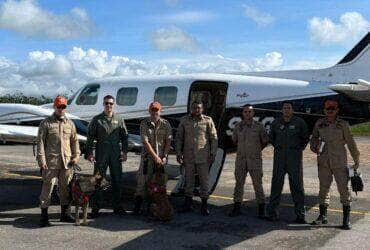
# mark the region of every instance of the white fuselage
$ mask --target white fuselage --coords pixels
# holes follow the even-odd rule
[[[158,88],[177,88],[177,93],[173,105],[163,105],[163,115],[169,115],[182,113],[186,113],[190,90],[192,83],[199,81],[210,82],[218,82],[227,83],[228,87],[226,102],[226,108],[235,107],[239,107],[247,103],[256,104],[274,102],[289,99],[298,99],[337,94],[326,87],[331,83],[322,83],[264,77],[245,76],[226,74],[191,74],[187,75],[161,76],[135,77],[121,77],[109,78],[93,82],[87,85],[76,93],[75,97],[70,103],[67,111],[83,119],[88,120],[103,110],[103,98],[107,95],[111,95],[119,100],[118,92],[123,88],[137,88],[136,100],[133,105],[120,105],[118,101],[114,111],[124,115],[125,119],[142,118],[148,116],[147,110],[149,103],[153,101]],[[99,87],[96,93],[97,97],[93,104],[85,105],[78,101],[84,91],[90,84],[97,84]]]

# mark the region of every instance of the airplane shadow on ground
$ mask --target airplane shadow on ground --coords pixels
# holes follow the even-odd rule
[[[280,221],[274,222],[258,219],[256,215],[256,205],[254,201],[248,201],[243,203],[243,215],[231,218],[227,214],[232,208],[232,201],[218,202],[210,200],[210,209],[212,214],[208,217],[204,217],[199,214],[200,202],[194,201],[194,212],[184,214],[176,213],[172,221],[164,223],[149,220],[142,216],[136,217],[130,214],[120,217],[112,214],[105,210],[100,217],[90,222],[89,227],[115,232],[121,232],[144,230],[142,235],[123,244],[115,249],[131,248],[136,249],[145,246],[155,246],[159,245],[166,246],[177,246],[185,248],[223,248],[234,245],[249,239],[277,230],[313,230],[315,226],[307,225],[299,225],[292,223],[295,218],[294,209],[291,205],[291,197],[289,193],[283,193],[281,201],[283,205],[280,208]],[[38,228],[39,216],[39,210],[30,212],[26,209],[38,208],[38,198],[42,181],[38,180],[0,179],[0,225],[12,225],[17,228],[32,229]],[[133,204],[132,195],[124,194],[124,208],[132,211]],[[306,196],[306,205],[308,209],[317,205],[317,196]],[[171,197],[171,201],[175,208],[181,206],[183,199],[179,197]],[[330,217],[338,226],[341,218],[341,213],[331,214],[329,211]],[[59,207],[55,212],[51,212],[50,216],[51,220],[59,220]],[[359,215],[353,216],[351,221],[355,222],[364,216]],[[54,222],[54,226],[70,226],[68,225]],[[54,205],[59,204],[54,199]],[[313,215],[317,217],[317,211]]]

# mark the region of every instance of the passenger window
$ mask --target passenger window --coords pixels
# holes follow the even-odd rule
[[[138,88],[134,87],[125,87],[127,88],[122,88],[118,90],[116,98],[117,100],[117,104],[123,106],[134,106],[137,100]]]
[[[177,99],[177,94],[178,90],[177,87],[171,86],[169,87],[160,87],[155,90],[154,100],[162,104],[160,105],[167,106],[171,106],[175,104]]]
[[[77,99],[76,104],[79,105],[93,105],[97,103],[98,95],[98,91],[100,87],[100,85],[98,84],[92,84],[87,86],[81,91],[81,92]]]

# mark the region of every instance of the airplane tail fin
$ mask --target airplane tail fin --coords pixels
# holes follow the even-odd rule
[[[368,46],[370,43],[370,32],[368,32],[362,39],[362,40],[355,45],[338,63],[337,65],[345,64],[353,62],[356,63],[360,58],[365,56],[367,58],[367,62],[369,62],[370,58],[370,49]]]
[[[368,32],[337,64],[329,68],[308,70],[291,70],[279,71],[257,72],[244,73],[248,75],[271,77],[310,81],[337,83],[357,82],[359,78],[370,81],[370,32]]]

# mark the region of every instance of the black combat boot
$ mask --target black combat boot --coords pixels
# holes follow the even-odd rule
[[[263,219],[267,218],[266,217],[265,208],[265,203],[260,203],[262,204],[258,204],[258,218]]]
[[[61,210],[60,221],[63,222],[74,223],[75,221],[75,220],[70,213],[69,209],[69,205],[61,205]]]
[[[124,215],[128,214],[127,213],[123,207],[121,206],[117,206],[119,207],[115,207],[113,211],[113,213],[120,216]]]
[[[328,223],[327,216],[327,205],[319,205],[320,214],[319,215],[316,220],[311,223],[313,225],[327,224]]]
[[[141,209],[143,201],[143,198],[140,196],[136,196],[135,198],[134,209],[133,211],[134,215],[140,215],[141,213]]]
[[[191,211],[192,209],[192,201],[193,201],[192,197],[188,196],[185,196],[185,200],[183,205],[180,209],[179,212],[182,213],[186,213]]]
[[[298,224],[307,224],[306,220],[305,219],[305,215],[301,215],[297,216],[294,222]]]
[[[201,215],[205,216],[209,216],[210,214],[210,213],[208,209],[207,200],[206,198],[202,198],[201,209]]]
[[[41,208],[41,212],[40,227],[46,227],[51,226],[50,222],[49,221],[48,212],[48,208]]]
[[[242,214],[241,211],[241,203],[239,202],[235,202],[233,208],[229,213],[228,215],[231,217],[235,217],[240,215]]]
[[[89,218],[92,219],[98,218],[100,215],[99,208],[95,206],[93,206],[90,215],[89,213]]]
[[[352,229],[351,228],[350,221],[350,207],[349,205],[347,206],[343,206],[343,223],[341,227],[341,229],[348,230]]]

